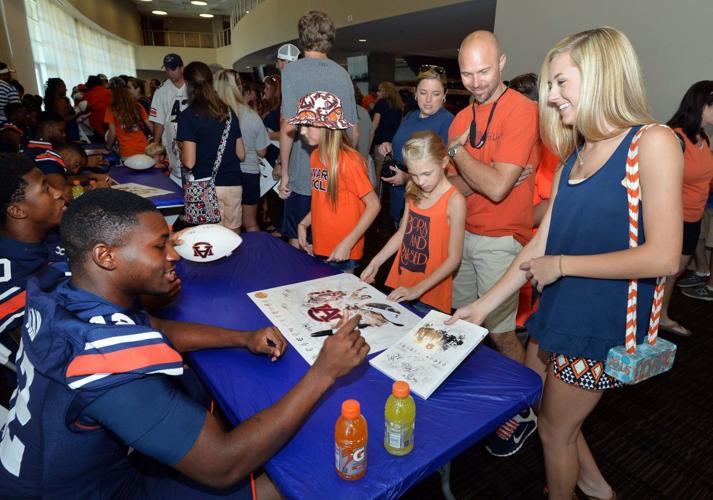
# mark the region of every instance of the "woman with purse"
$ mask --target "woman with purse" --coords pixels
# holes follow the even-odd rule
[[[241,204],[242,200],[242,179],[240,163],[245,157],[245,150],[237,117],[227,104],[220,99],[213,86],[213,77],[210,69],[205,63],[193,61],[184,68],[184,76],[187,87],[188,107],[178,116],[177,139],[181,144],[181,156],[184,193],[184,214],[181,219],[188,225],[218,223],[239,233],[242,220]]]
[[[624,343],[625,335],[633,329],[639,344],[646,335],[654,301],[655,277],[671,275],[678,267],[682,237],[682,212],[681,193],[683,161],[678,141],[670,129],[652,124],[637,56],[625,34],[607,26],[570,35],[558,43],[545,57],[540,77],[540,126],[543,142],[567,161],[555,175],[550,204],[537,232],[496,285],[475,302],[458,310],[453,317],[480,323],[498,304],[529,280],[542,294],[539,308],[527,323],[527,329],[539,342],[539,349],[551,352],[539,415],[539,432],[543,446],[549,498],[570,499],[575,488],[581,489],[581,498],[615,498],[615,494],[600,472],[580,429],[606,389],[621,386],[622,382],[604,372],[609,351]],[[630,289],[630,280],[638,280],[638,292]],[[642,198],[630,204],[630,196]],[[628,321],[635,312],[637,320]]]

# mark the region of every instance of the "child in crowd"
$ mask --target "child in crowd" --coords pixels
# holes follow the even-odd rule
[[[361,279],[372,284],[380,266],[399,250],[385,284],[394,288],[388,298],[395,301],[413,301],[417,310],[424,313],[433,308],[450,314],[452,290],[452,274],[459,266],[462,255],[466,206],[464,197],[450,184],[445,175],[445,169],[449,163],[446,147],[443,141],[436,133],[429,131],[416,132],[403,146],[403,157],[411,177],[406,188],[406,207],[399,229],[361,274]]]
[[[30,117],[27,108],[20,103],[10,103],[5,106],[5,113],[7,120],[0,128],[0,152],[8,152],[15,153],[19,152],[21,148],[25,146],[29,140],[29,133]]]
[[[124,158],[143,153],[149,142],[147,134],[151,128],[151,124],[148,119],[148,115],[144,109],[127,89],[126,84],[121,78],[115,77],[110,80],[111,98],[111,105],[105,110],[104,121],[108,126],[108,133],[106,139],[106,149],[111,150],[117,140],[119,144],[119,155]]]
[[[366,163],[359,153],[351,147],[346,131],[352,125],[343,118],[341,100],[333,94],[326,92],[313,92],[301,98],[298,103],[297,115],[288,122],[293,125],[301,125],[300,132],[304,141],[315,148],[310,159],[312,182],[311,210],[298,225],[298,237],[300,246],[312,255],[316,255],[340,270],[352,273],[363,253],[364,245],[364,233],[374,220],[380,209],[380,203],[368,178]],[[312,226],[313,245],[308,243],[307,228]]]
[[[155,162],[154,168],[159,169],[163,171],[165,175],[170,176],[170,167],[165,146],[163,144],[154,142],[150,142],[145,149],[145,154],[151,157]]]

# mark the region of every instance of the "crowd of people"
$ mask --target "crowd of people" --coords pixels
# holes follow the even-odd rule
[[[187,213],[190,192],[214,193],[216,206],[205,210],[203,222],[217,222],[236,232],[266,230],[336,268],[374,284],[380,268],[394,257],[385,282],[391,300],[408,303],[422,315],[434,309],[486,327],[500,353],[538,372],[544,384],[540,402],[504,422],[485,445],[491,454],[506,458],[538,429],[545,457],[546,496],[569,500],[576,488],[586,498],[614,499],[617,495],[599,470],[580,428],[606,391],[624,384],[605,370],[609,350],[624,343],[626,327],[634,328],[638,344],[646,337],[658,277],[669,276],[662,300],[659,329],[686,337],[693,333],[668,315],[668,304],[676,282],[688,298],[713,301],[713,197],[713,154],[705,127],[713,124],[713,80],[693,83],[666,126],[653,121],[636,53],[625,34],[607,26],[566,36],[545,55],[540,72],[503,81],[507,58],[493,32],[475,31],[462,40],[458,57],[461,82],[473,99],[455,116],[446,109],[448,75],[440,65],[420,66],[412,104],[406,104],[394,82],[380,82],[376,94],[363,97],[345,69],[328,57],[336,34],[329,16],[313,10],[298,19],[299,46],[284,44],[276,54],[276,71],[257,84],[243,81],[237,72],[167,54],[163,61],[167,81],[147,83],[134,77],[94,75],[70,94],[60,78],[48,79],[43,97],[24,95],[9,66],[0,62],[0,350],[12,353],[17,373],[7,375],[15,390],[0,444],[0,484],[10,497],[241,498],[280,496],[266,475],[251,475],[296,432],[322,394],[364,360],[370,348],[358,332],[359,317],[343,320],[337,333],[328,338],[315,364],[283,399],[228,432],[204,405],[205,392],[180,354],[209,347],[243,347],[277,360],[288,346],[276,327],[247,332],[162,320],[150,313],[180,294],[181,281],[175,269],[177,238],[151,202],[117,189],[92,189],[75,200],[71,187],[78,182],[108,188],[106,168],[86,153],[79,142],[100,143],[123,159],[145,153],[186,191]],[[364,259],[365,234],[386,202],[395,232],[368,263]],[[275,180],[276,190],[261,197],[260,178],[266,172]],[[627,289],[631,280],[639,281],[633,307]],[[175,228],[202,223],[186,216]],[[632,306],[638,314],[634,325],[625,324]],[[694,261],[694,271],[675,282]]]

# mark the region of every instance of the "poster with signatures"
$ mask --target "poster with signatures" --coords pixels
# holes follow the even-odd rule
[[[371,348],[371,353],[386,349],[405,334],[419,321],[419,317],[396,302],[388,301],[384,294],[350,274],[342,273],[332,276],[249,293],[247,294],[271,322],[278,327],[289,342],[310,365],[314,363],[329,332],[333,331],[343,315],[361,314],[359,329]]]
[[[149,198],[169,194],[171,194],[171,191],[165,190],[163,189],[136,183],[126,183],[124,184],[119,184],[112,186],[112,189],[116,189],[126,191],[135,194],[144,198]]]
[[[410,331],[384,352],[369,361],[372,366],[394,380],[404,380],[408,382],[412,392],[427,400],[433,393],[488,334],[487,329],[459,319],[454,325],[445,325],[444,322],[451,317],[438,311],[431,311]]]

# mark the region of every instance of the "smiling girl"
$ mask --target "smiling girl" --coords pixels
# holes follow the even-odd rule
[[[412,304],[420,313],[434,308],[450,314],[452,291],[452,274],[459,266],[462,255],[466,206],[464,197],[450,184],[445,175],[445,169],[449,163],[446,147],[442,139],[434,132],[422,131],[416,133],[404,144],[402,153],[410,175],[406,190],[407,205],[398,230],[361,274],[361,279],[369,283],[373,282],[380,266],[398,250],[398,254],[393,264],[385,284],[394,289],[387,299],[397,301],[417,301]]]
[[[615,29],[604,26],[565,37],[546,55],[540,75],[540,125],[543,142],[567,162],[556,172],[549,206],[534,238],[526,245],[498,283],[475,302],[458,310],[454,316],[480,324],[491,311],[528,280],[542,293],[540,307],[525,325],[542,350],[550,353],[539,417],[539,433],[543,446],[550,499],[571,499],[576,486],[584,493],[579,497],[608,499],[616,496],[597,466],[580,429],[607,389],[623,385],[605,372],[608,349],[624,343],[627,315],[628,280],[638,280],[637,330],[639,344],[646,335],[656,281],[650,278],[672,274],[678,267],[682,237],[682,211],[681,194],[683,162],[680,146],[673,132],[662,126],[649,127],[637,137],[641,200],[638,247],[629,248],[629,209],[624,181],[630,144],[643,125],[652,123],[637,57],[627,36]],[[532,357],[528,351],[528,367],[545,372],[546,367],[531,366]]]

